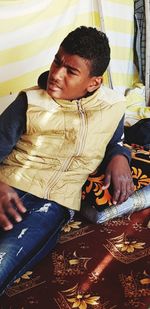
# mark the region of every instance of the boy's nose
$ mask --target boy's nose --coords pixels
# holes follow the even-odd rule
[[[54,73],[53,71],[53,74],[54,78],[60,80],[58,79],[63,79],[65,75],[65,68],[63,67],[59,68],[58,67],[55,71]]]

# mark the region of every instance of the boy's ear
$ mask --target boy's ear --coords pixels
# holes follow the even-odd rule
[[[87,89],[88,92],[92,92],[99,88],[102,83],[103,79],[102,76],[93,76],[90,81],[89,85]]]

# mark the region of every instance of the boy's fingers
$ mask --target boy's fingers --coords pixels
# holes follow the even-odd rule
[[[104,179],[104,184],[103,182],[102,190],[103,190],[107,189],[110,185],[111,181],[111,175],[109,174],[107,174]]]
[[[8,214],[17,222],[23,221],[22,220],[22,218],[18,212],[13,208],[11,204],[10,203],[7,207],[7,211],[6,209],[7,213]]]
[[[128,178],[126,181],[119,181],[118,186],[117,184],[115,189],[114,187],[113,202],[113,204],[121,204],[127,200],[129,196],[133,193],[133,189],[134,187],[132,181],[130,182]]]
[[[4,213],[1,213],[0,216],[0,226],[6,231],[10,230],[14,227],[13,226],[12,224]]]
[[[25,213],[27,210],[24,206],[21,200],[16,193],[14,193],[12,199],[14,201],[15,205],[20,212]]]
[[[112,201],[115,206],[118,202],[118,201],[120,194],[120,188],[118,188],[114,189],[114,191]]]
[[[127,198],[127,190],[126,183],[122,181],[120,184],[120,194],[118,198],[117,203],[120,204],[124,202]]]

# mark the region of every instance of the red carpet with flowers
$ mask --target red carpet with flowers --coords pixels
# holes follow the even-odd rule
[[[33,269],[29,269],[26,273],[16,280],[12,286],[0,298],[0,309],[70,309],[74,308],[85,309],[150,309],[150,208],[137,212],[109,220],[102,224],[93,224],[88,221],[79,214],[75,216],[74,220],[65,226],[61,234],[61,238],[54,251]],[[89,202],[100,210],[106,207],[111,207],[111,192],[108,191],[102,192],[101,188],[103,177],[99,172],[89,177],[83,188],[83,201]],[[131,163],[132,174],[136,190],[141,189],[143,186],[150,185],[150,161],[149,157],[150,153],[137,150],[133,154],[132,165]]]

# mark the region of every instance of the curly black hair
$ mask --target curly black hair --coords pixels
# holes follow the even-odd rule
[[[93,76],[102,76],[107,68],[108,65],[110,60],[110,48],[108,39],[106,35],[106,34],[101,31],[99,31],[95,28],[83,26],[81,26],[72,31],[65,37],[60,46],[68,53],[72,55],[77,55],[83,58],[87,59],[91,61],[91,66],[90,75]]]

